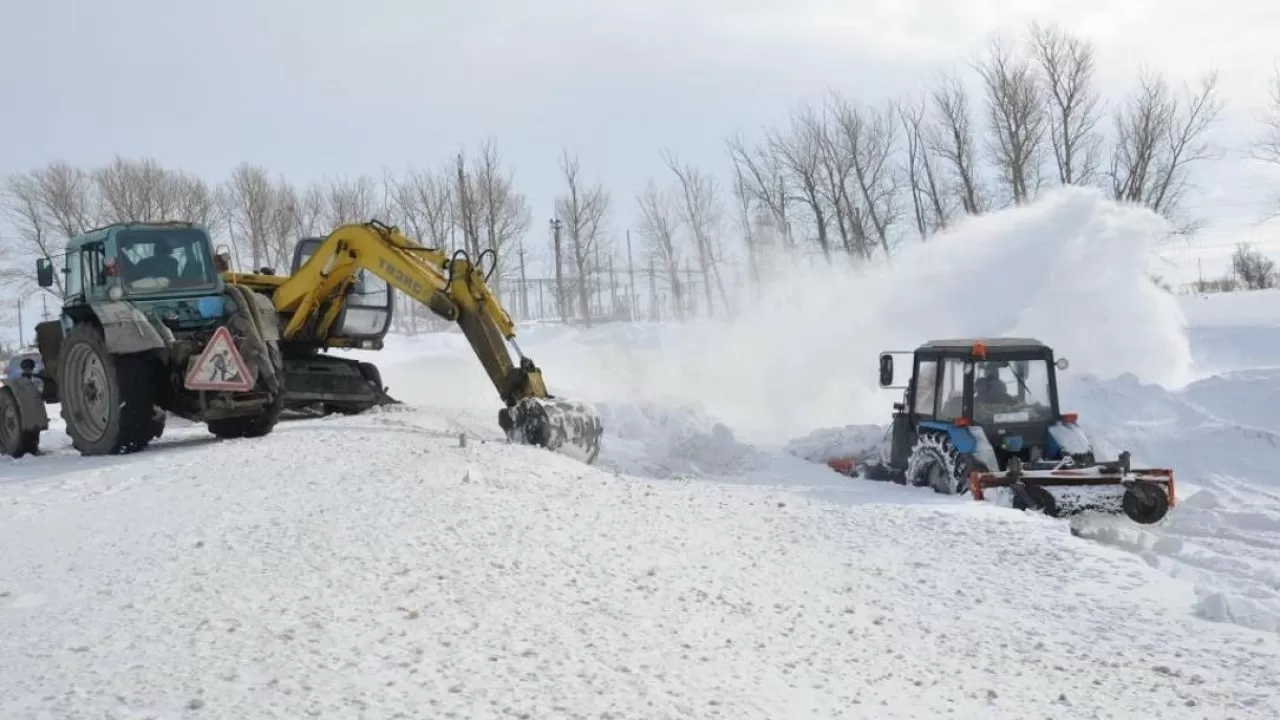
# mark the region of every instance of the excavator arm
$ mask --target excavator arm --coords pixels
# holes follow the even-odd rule
[[[286,343],[305,335],[320,344],[329,337],[360,271],[372,273],[443,318],[458,324],[505,406],[499,413],[499,423],[511,441],[547,447],[591,463],[598,457],[602,427],[600,416],[588,405],[554,397],[547,391],[540,368],[518,348],[514,322],[492,293],[480,263],[493,250],[486,250],[474,263],[463,249],[450,253],[421,245],[393,226],[374,221],[337,227],[287,279],[269,275],[228,274],[228,279],[251,286],[269,296],[281,318],[281,340]],[[507,344],[517,353],[514,361]]]

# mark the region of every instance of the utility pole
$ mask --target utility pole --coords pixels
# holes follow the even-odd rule
[[[523,320],[528,320],[528,299],[525,263],[525,251],[523,245],[523,237],[520,238],[518,249],[518,255],[520,263],[520,310]]]
[[[18,327],[19,345],[19,350],[25,346],[25,341],[23,331],[23,319],[22,315],[23,307],[23,302],[20,297],[17,301]]]
[[[550,221],[550,225],[553,232],[553,243],[555,266],[555,294],[558,312],[562,321],[567,321],[563,284],[561,233],[563,222],[557,217],[553,217]]]
[[[636,306],[638,302],[635,287],[635,270],[632,256],[631,235],[629,227],[626,232],[626,237],[630,296],[628,304],[631,309],[631,321],[636,321]]]

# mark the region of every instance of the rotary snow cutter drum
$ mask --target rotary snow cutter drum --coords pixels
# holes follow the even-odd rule
[[[577,459],[588,464],[593,464],[599,455],[603,424],[600,416],[591,404],[552,397],[526,397],[499,412],[499,424],[512,442],[539,446]]]
[[[1176,503],[1175,483],[1172,470],[1163,468],[1131,469],[1129,451],[1124,451],[1116,462],[1095,464],[1081,467],[1058,463],[1033,465],[1028,469],[1018,457],[1011,457],[1005,472],[974,472],[969,475],[969,491],[976,500],[985,501],[989,490],[1006,491],[1013,508],[1038,510],[1052,517],[1065,517],[1087,513],[1114,515],[1122,514],[1138,524],[1152,524],[1161,521]]]

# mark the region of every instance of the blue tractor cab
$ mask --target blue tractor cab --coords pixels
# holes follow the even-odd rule
[[[1056,371],[1068,368],[1066,359],[1055,359],[1053,349],[1031,338],[971,338],[936,340],[921,345],[911,354],[911,374],[906,386],[895,385],[894,355],[906,353],[883,352],[880,357],[880,387],[905,389],[902,403],[895,403],[887,459],[878,469],[879,478],[916,486],[929,486],[939,493],[964,493],[971,471],[1004,471],[1015,456],[1026,464],[1060,460],[1071,454],[1076,465],[1094,463],[1088,441],[1075,427],[1076,415],[1060,411]]]

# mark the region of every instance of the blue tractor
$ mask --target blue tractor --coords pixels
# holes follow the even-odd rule
[[[222,280],[215,263],[212,240],[205,227],[185,222],[140,222],[108,225],[69,239],[62,257],[62,283],[55,283],[55,262],[45,257],[37,262],[38,285],[58,290],[64,301],[57,319],[39,323],[35,328],[42,369],[35,364],[22,377],[5,379],[0,387],[0,452],[13,458],[38,451],[40,433],[48,428],[47,403],[58,403],[73,446],[83,455],[121,454],[140,450],[162,435],[168,413],[203,424],[218,438],[258,437],[272,433],[284,404],[284,388],[277,315],[269,299],[242,286]]]
[[[1153,523],[1163,518],[1174,502],[1173,474],[1167,469],[1132,469],[1126,451],[1115,462],[1099,462],[1090,441],[1077,424],[1077,415],[1060,409],[1056,371],[1068,368],[1066,359],[1055,359],[1052,348],[1032,338],[969,338],[930,341],[912,352],[911,376],[906,385],[895,385],[894,355],[907,353],[882,352],[879,362],[879,386],[904,389],[903,401],[894,405],[893,421],[879,458],[853,469],[861,477],[933,489],[943,494],[970,494],[977,500],[1002,499],[1014,508],[1038,510],[1056,517],[1088,512],[1122,513],[1139,523]],[[833,468],[844,461],[831,461]]]

